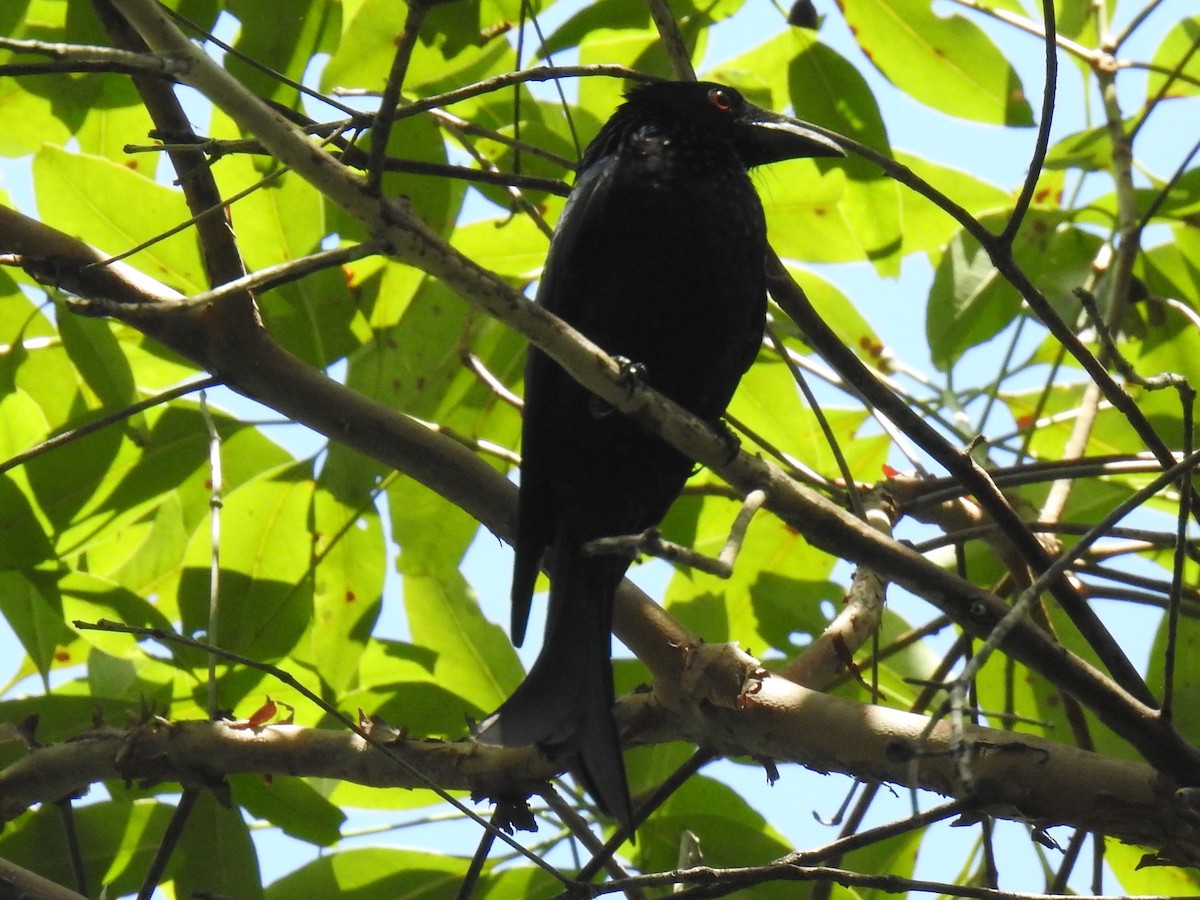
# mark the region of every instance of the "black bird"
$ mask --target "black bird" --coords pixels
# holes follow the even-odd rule
[[[791,158],[843,155],[834,143],[788,119],[747,103],[735,89],[713,83],[667,82],[635,86],[583,154],[575,186],[557,225],[536,300],[612,355],[630,360],[647,383],[704,420],[717,423],[760,344],[764,326],[766,229],[763,210],[747,172],[754,166]],[[632,814],[619,737],[612,714],[613,688],[610,649],[614,593],[631,561],[623,555],[585,556],[581,546],[600,537],[635,534],[660,522],[694,467],[690,459],[589,393],[541,351],[531,348],[527,357],[521,474],[512,594],[512,637],[518,646],[523,639],[535,581],[544,556],[551,583],[544,645],[530,673],[510,698],[475,729],[479,741],[510,746],[535,744],[569,765],[601,807],[629,830]]]

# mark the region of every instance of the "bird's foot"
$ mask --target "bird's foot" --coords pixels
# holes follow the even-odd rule
[[[726,457],[724,461],[726,465],[732,463],[736,458],[739,452],[741,445],[741,439],[730,427],[723,419],[718,421],[713,425],[727,452]]]
[[[643,364],[622,356],[618,355],[613,357],[620,370],[619,383],[626,388],[627,392],[631,395],[636,388],[645,382],[648,368]]]
[[[620,370],[618,381],[627,391],[627,396],[631,396],[636,388],[645,382],[647,370],[643,364],[631,360],[623,356],[618,355],[613,357]],[[593,418],[599,419],[605,418],[613,412],[613,407],[602,399],[594,395],[589,398],[589,412]]]

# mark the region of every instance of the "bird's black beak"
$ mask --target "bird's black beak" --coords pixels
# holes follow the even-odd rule
[[[819,133],[797,120],[755,107],[748,107],[743,118],[744,136],[745,140],[739,143],[739,152],[747,168],[789,159],[823,157],[844,157],[845,153],[835,141]]]

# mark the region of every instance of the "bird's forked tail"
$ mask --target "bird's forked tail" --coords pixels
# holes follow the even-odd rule
[[[563,761],[605,812],[631,834],[632,812],[619,736],[612,712],[613,680],[610,655],[613,594],[626,565],[610,557],[585,557],[576,545],[563,543],[553,556],[550,595],[545,640],[539,655],[525,679],[499,709],[477,725],[472,735],[483,743],[507,746],[537,745],[550,756]]]

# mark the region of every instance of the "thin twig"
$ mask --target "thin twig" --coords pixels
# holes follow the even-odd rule
[[[659,808],[694,775],[715,758],[713,753],[700,747],[644,800],[639,803],[634,810],[631,825],[635,830],[648,818],[650,814]],[[586,865],[579,870],[576,877],[579,882],[589,882],[605,863],[629,837],[622,829],[618,828],[614,834],[606,841],[601,851],[593,856]]]
[[[108,413],[93,421],[68,430],[60,434],[43,441],[31,448],[0,462],[0,474],[60,447],[149,409],[190,393],[219,385],[222,380],[211,376],[160,393],[119,410]]]
[[[366,188],[369,193],[379,194],[383,172],[383,161],[386,155],[395,113],[401,95],[401,91],[413,50],[417,41],[420,27],[428,9],[426,0],[412,0],[408,3],[404,27],[396,43],[396,50],[374,122],[371,135],[371,144],[366,177]]]
[[[379,240],[371,240],[361,244],[321,251],[293,260],[265,267],[223,284],[214,289],[178,299],[163,299],[152,304],[142,305],[143,312],[169,316],[181,309],[207,306],[247,292],[264,292],[295,281],[321,270],[386,252],[386,244]],[[82,305],[92,306],[95,301],[85,300]]]
[[[69,863],[76,891],[85,896],[89,895],[87,876],[84,864],[81,845],[74,815],[73,800],[65,797],[56,804],[63,829]]]
[[[645,0],[649,12],[658,32],[662,46],[665,51],[673,73],[677,79],[687,81],[696,81],[696,75],[684,40],[681,34],[674,14],[665,0]]]
[[[1044,27],[1044,63],[1045,69],[1042,111],[1035,147],[1025,181],[1006,225],[999,237],[1000,242],[1010,245],[1015,238],[1034,196],[1048,149],[1055,105],[1057,78],[1056,26],[1054,0],[1042,0]]]
[[[208,433],[210,498],[210,560],[209,609],[207,629],[207,636],[212,643],[220,643],[222,639],[220,628],[221,569],[220,564],[221,530],[224,482],[221,450],[222,440],[208,407],[206,393],[200,392],[200,413]],[[208,711],[210,718],[216,718],[219,708],[217,666],[217,657],[211,654],[208,657]]]
[[[798,367],[795,365],[775,329],[768,327],[766,333],[780,358],[788,368],[794,382],[798,385],[811,412],[820,428],[826,444],[835,461],[844,483],[851,508],[855,515],[865,520],[866,510],[853,475],[832,427],[820,403]]]
[[[137,894],[137,900],[150,900],[161,881],[167,865],[190,818],[200,794],[200,788],[185,788],[182,792],[180,798],[173,811],[170,820],[157,848]]]

